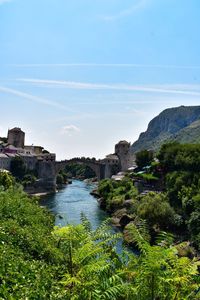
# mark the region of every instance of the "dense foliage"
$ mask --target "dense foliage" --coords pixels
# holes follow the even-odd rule
[[[187,156],[184,151],[189,155],[190,151],[174,145],[174,167],[172,163],[168,171],[167,160],[168,150],[173,154],[171,146],[165,146],[159,154],[162,172],[161,176],[165,179],[165,192],[161,193],[151,192],[143,195],[138,193],[131,176],[125,177],[122,181],[118,182],[108,179],[104,180],[100,183],[98,191],[103,199],[105,207],[109,212],[123,208],[128,201],[127,212],[132,221],[125,227],[126,235],[126,240],[134,244],[139,249],[139,255],[134,254],[127,250],[117,251],[117,244],[122,234],[111,232],[108,219],[99,228],[93,230],[88,220],[82,215],[80,225],[68,225],[62,228],[54,226],[54,218],[45,208],[41,208],[35,198],[29,198],[16,183],[8,172],[0,172],[0,299],[61,300],[67,299],[72,300],[158,300],[185,299],[198,300],[200,296],[200,283],[198,269],[198,261],[193,255],[180,257],[181,245],[173,247],[173,239],[171,234],[163,231],[173,232],[180,230],[182,236],[190,239],[198,247],[200,240],[200,223],[199,219],[200,211],[199,174],[196,170],[182,168],[175,165],[181,149],[185,160]],[[152,230],[154,230],[154,235],[152,240]]]
[[[9,172],[4,170],[5,171],[0,171],[0,187],[5,188],[3,189],[7,189],[12,186],[13,186],[15,182],[14,177],[11,176]]]
[[[70,177],[74,177],[84,179],[88,178],[92,178],[96,177],[96,175],[94,171],[91,168],[84,164],[71,163],[65,167],[65,171],[68,175]]]
[[[162,146],[162,147],[158,155],[165,179],[165,189],[170,202],[180,216],[180,230],[186,230],[186,237],[192,240],[197,248],[200,249],[200,145],[171,143],[170,143]]]
[[[158,155],[159,160],[165,172],[180,171],[195,172],[199,172],[200,170],[200,145],[198,144],[185,144],[173,143],[169,143],[162,146]]]
[[[94,178],[96,177],[96,175],[94,171],[89,167],[84,164],[71,163],[65,167],[65,169],[60,171],[56,178],[56,182],[58,186],[61,186],[67,183],[72,177],[81,179]]]
[[[124,250],[119,254],[116,250],[117,241],[122,237],[119,233],[113,234],[106,220],[97,230],[92,230],[91,226],[87,219],[82,215],[80,225],[69,225],[63,228],[53,227],[54,219],[44,208],[40,208],[35,198],[29,198],[19,187],[11,186],[0,190],[0,216],[1,220],[0,233],[0,299],[5,300],[10,299],[69,300],[135,300],[158,299],[162,300],[169,299],[200,299],[198,295],[198,275],[196,262],[186,258],[178,258],[177,251],[174,247],[167,248],[167,235],[160,236],[158,245],[152,247],[135,225],[129,227],[129,234],[134,240],[140,250],[140,255],[138,256]]]
[[[143,158],[148,156],[148,151],[140,152],[141,158],[139,172],[130,174],[127,178],[118,183],[108,179],[103,181],[99,185],[99,193],[103,200],[101,200],[105,209],[113,214],[119,209],[126,207],[126,213],[129,217],[129,221],[137,223],[138,219],[146,220],[151,230],[152,238],[157,230],[166,230],[171,232],[175,235],[177,240],[188,240],[200,251],[200,145],[181,144],[175,143],[170,143],[162,146],[157,156],[159,161],[152,162],[148,169],[143,168]],[[137,192],[133,193],[134,185],[142,186],[141,194],[137,195]],[[129,199],[128,206],[126,204],[126,199]],[[150,193],[149,189],[155,191]]]
[[[102,180],[99,184],[98,189],[99,196],[102,197],[102,206],[106,208],[107,211],[112,212],[119,208],[123,207],[124,201],[130,199],[135,198],[138,194],[137,190],[133,185],[132,181],[128,178],[125,178],[121,181],[117,181],[109,179]]]
[[[146,150],[142,150],[136,153],[136,163],[139,168],[140,168],[144,167],[148,165],[152,162],[153,158],[153,152],[151,151]]]
[[[68,173],[66,171],[62,170],[58,173],[58,174],[56,178],[56,184],[59,186],[66,184],[67,184],[68,180]]]
[[[117,182],[113,180],[107,179],[100,182],[98,190],[99,193],[102,198],[103,207],[109,212],[114,213],[126,206],[126,199],[129,205],[126,209],[126,212],[130,219],[137,223],[138,218],[146,220],[149,226],[153,228],[156,227],[165,230],[171,228],[174,224],[176,220],[176,215],[174,210],[171,206],[165,193],[160,193],[150,192],[145,195],[140,195],[134,185],[132,180],[128,178],[125,178],[121,181]]]

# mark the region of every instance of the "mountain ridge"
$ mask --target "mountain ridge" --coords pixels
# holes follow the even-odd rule
[[[157,116],[152,119],[149,123],[146,131],[141,133],[137,141],[132,144],[131,148],[131,152],[135,153],[144,149],[157,151],[163,143],[171,141],[177,141],[181,143],[200,143],[200,106],[183,106],[168,108],[164,110]]]

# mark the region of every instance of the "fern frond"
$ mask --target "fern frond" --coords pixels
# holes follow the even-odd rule
[[[106,300],[114,300],[119,299],[119,297],[123,295],[123,288],[122,284],[120,284],[113,286],[109,287],[106,291],[101,294],[101,298],[99,299]]]
[[[138,230],[142,236],[145,240],[145,241],[149,242],[151,237],[150,236],[149,231],[149,227],[146,220],[141,220],[141,219],[137,222],[136,226]]]
[[[171,246],[174,240],[174,238],[173,234],[165,232],[166,231],[162,231],[160,232],[159,232],[156,238],[156,244],[162,247],[169,248],[167,247]]]
[[[140,231],[135,224],[131,223],[129,223],[126,227],[125,233],[126,235],[126,239],[133,243],[135,243],[141,253],[142,252],[144,255],[146,252],[148,248],[149,250],[150,245],[149,244],[145,239]]]
[[[86,232],[90,233],[92,231],[92,227],[90,222],[86,216],[82,211],[80,217],[81,223],[85,229],[86,231]]]

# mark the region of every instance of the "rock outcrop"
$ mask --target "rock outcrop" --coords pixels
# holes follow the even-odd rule
[[[157,151],[163,143],[170,141],[177,141],[183,143],[196,143],[200,142],[200,106],[179,106],[181,107],[170,108],[165,110],[153,119],[150,122],[148,126],[147,131],[140,134],[139,138],[131,147],[132,154],[137,152],[145,149]]]

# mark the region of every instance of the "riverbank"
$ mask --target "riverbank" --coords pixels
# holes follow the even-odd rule
[[[69,184],[72,184],[72,180],[70,179],[69,179],[64,183],[60,184],[56,184],[56,185],[55,189],[47,189],[39,187],[40,188],[33,186],[29,186],[24,188],[24,192],[25,192],[30,196],[34,196],[38,197],[50,195],[56,193],[60,190],[64,188]]]
[[[113,226],[119,228],[123,233],[124,240],[131,246],[134,246],[134,237],[131,233],[132,227],[135,226],[144,234],[148,236],[151,244],[155,244],[158,237],[165,232],[166,237],[170,240],[172,244],[177,246],[178,255],[199,259],[199,248],[193,241],[191,236],[189,236],[189,232],[185,232],[185,228],[180,226],[177,223],[177,218],[178,216],[170,205],[167,198],[166,193],[157,192],[139,193],[134,186],[133,180],[128,177],[119,182],[108,179],[101,181],[97,190],[94,190],[92,194],[96,197],[101,209],[108,213],[111,218]]]
[[[29,196],[41,197],[44,196],[50,195],[55,193],[57,192],[56,188],[55,190],[51,190],[39,189],[31,187],[32,188],[28,187],[30,188],[24,188],[24,192]]]

